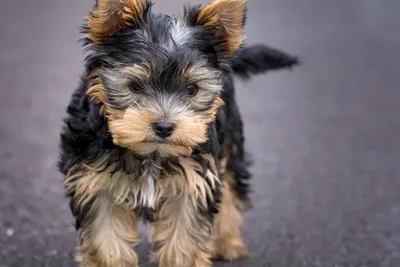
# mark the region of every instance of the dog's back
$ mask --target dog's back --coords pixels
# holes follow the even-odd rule
[[[249,165],[251,163],[244,148],[244,143],[243,124],[238,105],[235,95],[234,76],[237,76],[243,79],[249,79],[253,75],[261,74],[270,71],[293,67],[299,63],[296,58],[278,50],[264,45],[254,45],[246,47],[241,47],[230,60],[231,75],[226,76],[224,82],[224,87],[222,93],[222,98],[225,103],[220,109],[217,119],[217,128],[221,150],[220,160],[221,164],[220,170],[235,189],[238,202],[242,210],[250,205],[248,195],[249,191],[248,180],[251,176],[248,170]]]

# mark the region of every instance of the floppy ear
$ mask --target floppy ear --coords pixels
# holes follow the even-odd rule
[[[243,34],[247,5],[247,0],[215,0],[215,1],[207,5],[200,7],[196,10],[186,11],[186,18],[190,20],[189,23],[193,26],[197,25],[206,27],[213,31],[216,35],[222,39],[222,45],[225,46],[225,51],[222,56],[229,56],[239,48],[245,38]]]
[[[121,28],[127,26],[135,26],[140,22],[151,6],[150,1],[144,0],[97,0],[95,7],[86,18],[87,22],[87,33],[89,39],[96,43],[104,39],[108,35]]]

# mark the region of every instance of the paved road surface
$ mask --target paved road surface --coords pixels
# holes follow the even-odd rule
[[[250,43],[263,42],[301,56],[305,64],[291,72],[280,72],[257,78],[248,83],[238,82],[239,92],[238,96],[246,123],[247,145],[257,162],[252,170],[254,174],[254,209],[246,214],[245,239],[250,249],[250,258],[233,264],[217,263],[217,267],[229,266],[236,267],[395,267],[400,265],[400,73],[398,65],[400,42],[400,2],[396,0],[302,0],[250,0],[247,30]],[[82,70],[82,54],[78,43],[78,27],[93,0],[37,0],[33,1],[8,1],[0,9],[0,267],[52,267],[75,266],[72,259],[74,234],[71,217],[60,185],[62,178],[56,169],[58,135],[65,106]],[[156,9],[170,13],[178,10],[184,0],[159,0]],[[143,266],[147,266],[146,253],[148,247],[145,243],[139,247]]]

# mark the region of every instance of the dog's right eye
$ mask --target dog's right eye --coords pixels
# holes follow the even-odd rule
[[[136,82],[132,82],[129,86],[129,88],[132,92],[136,93],[140,93],[144,91],[144,89],[142,85]]]
[[[197,94],[199,90],[197,86],[195,85],[190,85],[186,88],[187,94],[189,97],[193,97]]]

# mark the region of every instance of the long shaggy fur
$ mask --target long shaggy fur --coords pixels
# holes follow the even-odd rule
[[[205,6],[187,6],[181,19],[151,12],[152,2],[143,0],[98,0],[82,29],[84,35],[83,42],[87,56],[79,88],[74,92],[68,107],[61,138],[60,170],[65,176],[64,185],[76,223],[78,252],[77,259],[86,267],[138,267],[138,258],[133,249],[141,240],[136,228],[139,219],[151,223],[154,228],[152,242],[152,259],[159,262],[161,267],[211,267],[213,258],[232,260],[244,257],[248,251],[241,239],[242,213],[249,205],[249,163],[245,151],[242,119],[236,102],[233,75],[247,77],[270,70],[292,66],[298,63],[295,58],[262,45],[243,47],[246,0],[217,0]],[[166,129],[168,124],[168,134],[159,132]]]

